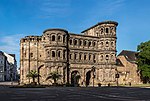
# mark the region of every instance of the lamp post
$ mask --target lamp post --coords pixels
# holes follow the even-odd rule
[[[40,70],[42,66],[43,68],[44,64],[40,65],[38,68],[38,72],[37,70],[38,74],[38,83],[40,86],[40,77],[39,79],[40,75]]]
[[[117,87],[119,85],[118,81],[119,75],[118,71],[116,69],[117,73],[116,72],[115,77],[117,80],[116,79]]]
[[[91,70],[93,74],[93,86],[94,88],[94,83],[95,73],[94,75],[95,71],[95,67],[93,65]]]

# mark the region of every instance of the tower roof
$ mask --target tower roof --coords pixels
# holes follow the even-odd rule
[[[44,31],[42,32],[44,33],[48,31],[53,31],[53,30],[57,31],[57,30],[61,31],[68,32],[67,30],[59,28],[49,28],[51,29],[47,29]]]
[[[117,27],[118,23],[114,21],[108,21],[110,20],[106,21],[100,22],[95,25],[91,27],[86,29],[87,30],[85,30],[80,33],[84,33],[84,32],[97,26],[97,25],[106,24],[115,24]]]

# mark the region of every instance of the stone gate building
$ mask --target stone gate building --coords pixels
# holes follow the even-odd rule
[[[81,86],[90,85],[96,85],[99,83],[103,84],[114,83],[116,82],[115,76],[116,72],[116,37],[116,28],[118,24],[117,22],[111,21],[105,21],[97,24],[81,32],[81,34],[76,34],[70,33],[66,30],[62,29],[48,29],[43,32],[42,36],[25,36],[27,37],[21,39],[20,44],[20,64],[21,68],[20,73],[21,78],[20,79],[21,83],[28,83],[32,82],[30,78],[29,80],[26,76],[30,70],[34,70],[39,71],[39,72],[41,76],[39,79],[39,83],[42,84],[48,84],[53,82],[47,81],[45,80],[49,73],[55,71],[56,71],[63,76],[62,77],[60,81],[59,79],[59,83],[65,84],[66,83],[74,83],[78,82]],[[80,75],[80,79],[79,80],[75,80],[75,75]],[[44,64],[44,66],[40,65]]]

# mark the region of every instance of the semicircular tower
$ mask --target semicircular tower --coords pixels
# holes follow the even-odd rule
[[[42,39],[44,47],[45,61],[45,67],[47,74],[47,75],[51,72],[57,71],[55,72],[57,72],[63,76],[61,80],[60,79],[59,83],[66,83],[67,81],[67,75],[68,59],[68,46],[67,42],[68,38],[68,31],[67,31],[63,29],[48,29],[43,32],[43,34]]]

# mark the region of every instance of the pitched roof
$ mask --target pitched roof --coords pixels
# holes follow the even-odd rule
[[[138,53],[138,52],[126,50],[124,50],[117,56],[126,56],[124,57],[128,60],[126,61],[132,62],[136,62],[137,58],[136,54]]]

